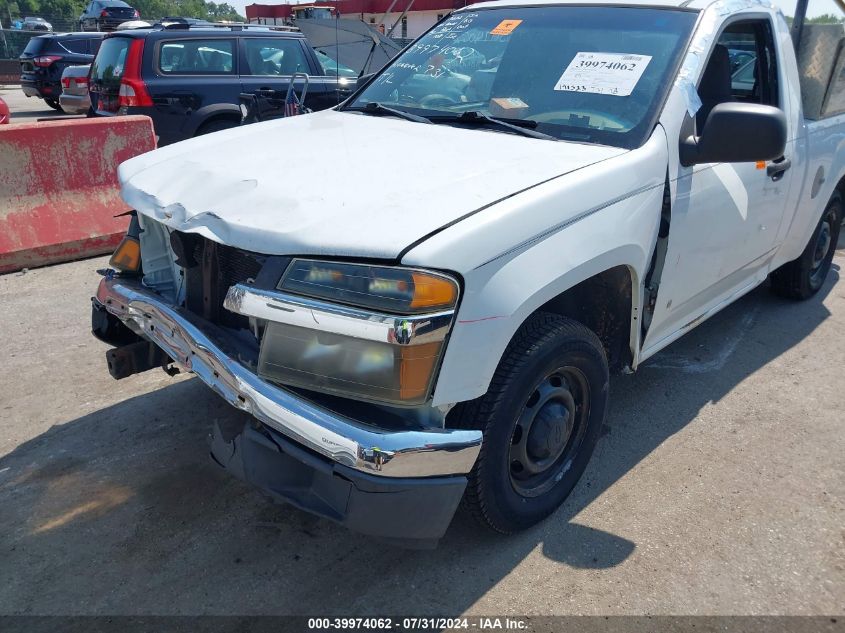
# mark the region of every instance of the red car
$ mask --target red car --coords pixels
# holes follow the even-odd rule
[[[10,120],[10,112],[8,107],[1,97],[0,100],[0,124],[8,124]]]

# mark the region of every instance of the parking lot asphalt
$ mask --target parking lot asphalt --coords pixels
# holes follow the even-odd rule
[[[33,97],[25,97],[19,85],[0,85],[0,97],[6,102],[9,107],[11,115],[10,123],[36,122],[39,119],[50,119],[62,116],[69,116],[61,112],[57,111],[51,108],[41,99]]]
[[[840,247],[831,276],[820,295],[805,303],[791,303],[759,288],[664,351],[633,375],[612,379],[610,414],[592,463],[566,505],[541,525],[513,537],[490,536],[460,513],[436,551],[406,551],[358,535],[290,507],[275,505],[251,488],[221,472],[208,456],[206,437],[212,422],[240,415],[190,375],[170,378],[158,370],[115,382],[105,369],[104,346],[89,334],[90,302],[104,258],[0,276],[0,347],[4,355],[0,389],[0,613],[37,614],[557,614],[845,614],[845,446],[842,375],[845,352],[845,285],[838,282],[845,257]]]

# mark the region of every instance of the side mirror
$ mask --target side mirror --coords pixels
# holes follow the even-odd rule
[[[736,163],[774,160],[784,155],[787,139],[787,127],[785,114],[780,109],[764,105],[732,102],[716,105],[708,116],[700,137],[692,135],[680,142],[680,163],[687,167],[697,164],[708,163]]]

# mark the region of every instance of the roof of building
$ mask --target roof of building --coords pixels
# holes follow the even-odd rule
[[[494,0],[477,3],[473,0],[414,0],[411,10],[415,12],[439,10],[446,12],[462,9],[471,5],[475,7],[516,6],[545,4],[554,5],[568,4],[613,5],[672,8],[686,8],[696,10],[704,9],[718,0],[503,0]],[[318,0],[311,5],[336,6],[342,15],[361,13],[385,13],[391,8],[398,12],[403,10],[405,2],[401,0],[395,3],[391,0]],[[295,4],[251,4],[246,7],[247,18],[276,17],[289,17]],[[770,0],[748,0],[763,6],[770,6]]]
[[[572,4],[600,6],[604,5],[646,7],[669,8],[685,8],[695,10],[705,9],[718,0],[493,0],[476,3],[472,7],[479,7],[541,5],[561,5]],[[752,4],[757,4],[766,7],[771,5],[770,0],[746,0]]]

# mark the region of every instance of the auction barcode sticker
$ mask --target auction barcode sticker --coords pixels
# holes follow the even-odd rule
[[[578,52],[555,85],[554,90],[592,93],[619,96],[630,96],[653,57],[645,55],[587,52]]]

